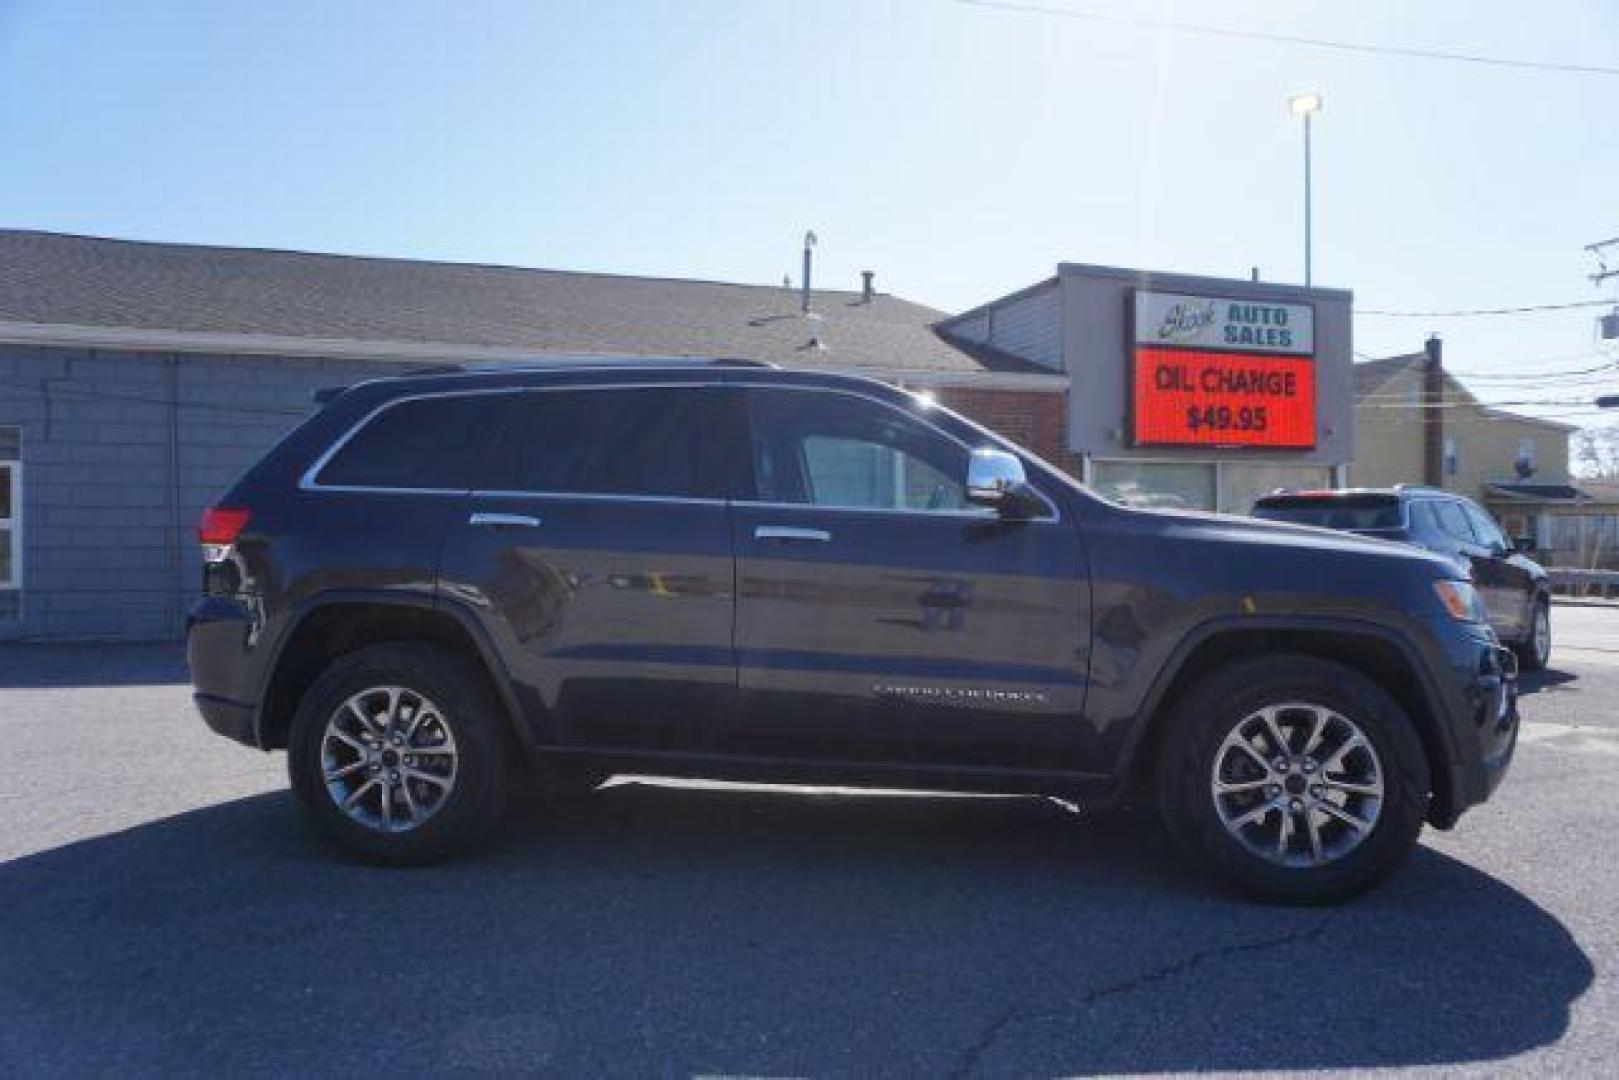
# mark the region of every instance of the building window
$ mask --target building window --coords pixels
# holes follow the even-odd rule
[[[1332,488],[1331,469],[1326,466],[1279,464],[1248,464],[1223,461],[1218,464],[1218,510],[1223,513],[1251,516],[1256,500],[1279,490],[1316,490]]]
[[[1459,473],[1459,453],[1457,443],[1454,438],[1446,438],[1443,443],[1444,475],[1454,477]]]
[[[20,449],[20,429],[13,427],[0,427],[0,590],[15,590],[21,586],[21,507],[22,499]]]
[[[1099,460],[1094,463],[1092,487],[1105,496],[1127,505],[1157,508],[1215,510],[1217,495],[1216,473],[1212,462],[1145,462],[1126,460]]]
[[[1515,471],[1519,477],[1526,478],[1533,476],[1536,466],[1536,441],[1532,438],[1527,437],[1520,439],[1514,465]]]

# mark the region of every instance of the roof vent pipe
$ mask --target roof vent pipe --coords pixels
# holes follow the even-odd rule
[[[807,314],[810,310],[811,300],[812,252],[818,241],[815,232],[811,230],[806,232],[804,239],[801,311]]]
[[[874,299],[874,271],[868,270],[861,271],[862,283],[862,301],[866,304],[871,304]]]

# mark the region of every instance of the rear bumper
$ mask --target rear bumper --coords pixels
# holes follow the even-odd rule
[[[206,725],[214,732],[248,746],[258,747],[253,706],[201,693],[193,693],[193,700]]]
[[[259,747],[255,708],[250,702],[255,696],[252,689],[253,676],[249,660],[249,646],[256,624],[248,608],[238,600],[210,597],[203,600],[189,614],[187,629],[187,663],[194,691],[194,701],[207,726],[216,733],[250,746]]]

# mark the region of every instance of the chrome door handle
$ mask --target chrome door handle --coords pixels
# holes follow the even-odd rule
[[[541,526],[541,520],[537,517],[526,515],[505,513],[475,512],[470,515],[467,523],[472,526],[498,527],[524,527],[535,528]]]
[[[827,542],[831,541],[831,533],[825,530],[784,526],[757,526],[754,531],[754,539],[769,540]]]

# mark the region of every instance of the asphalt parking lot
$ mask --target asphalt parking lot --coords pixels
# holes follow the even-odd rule
[[[1256,906],[1226,897],[1176,861],[1151,821],[1132,815],[1085,816],[1041,800],[811,794],[751,789],[689,790],[621,783],[562,809],[528,801],[481,856],[423,872],[368,869],[338,863],[305,834],[285,787],[282,762],[209,736],[191,711],[177,653],[163,648],[0,648],[0,1073],[149,1073],[526,1071],[572,1075],[986,1075],[1391,1068],[1452,1074],[1612,1074],[1619,1034],[1619,607],[1557,606],[1555,670],[1531,683],[1520,755],[1502,793],[1449,834],[1428,833],[1416,858],[1389,886],[1346,907],[1323,911]]]

